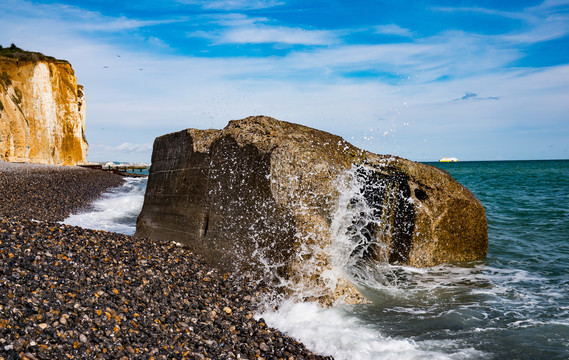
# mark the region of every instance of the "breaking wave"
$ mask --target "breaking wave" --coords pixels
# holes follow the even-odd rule
[[[84,227],[84,228],[102,230],[121,233],[129,235],[134,235],[136,228],[136,220],[142,208],[147,178],[126,178],[125,182],[122,186],[111,189],[91,204],[91,209],[80,213],[71,215],[62,222],[66,224]]]

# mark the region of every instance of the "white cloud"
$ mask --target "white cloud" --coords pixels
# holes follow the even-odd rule
[[[254,10],[270,8],[278,6],[283,4],[283,1],[269,0],[178,0],[182,3],[189,4],[198,5],[205,9],[212,9],[229,11],[238,10]]]
[[[389,35],[393,35],[405,37],[412,37],[412,32],[408,29],[399,26],[395,24],[390,24],[388,25],[380,25],[375,27],[376,32],[382,34]]]
[[[107,143],[102,143],[98,142],[90,145],[88,155],[89,161],[126,161],[149,162],[152,151],[152,144],[139,144],[123,143],[119,145],[115,145]]]
[[[567,11],[569,8],[569,0],[545,0],[540,4],[533,7],[528,8],[529,10],[534,11],[544,11],[548,13],[558,12],[563,11]]]
[[[259,25],[251,27],[231,29],[223,32],[215,42],[219,44],[233,43],[250,44],[258,44],[265,43],[270,44],[275,43],[295,45],[327,45],[335,42],[335,37],[330,31],[311,30],[307,30],[300,28],[295,28],[279,26],[274,26]]]
[[[523,44],[532,44],[544,41],[558,39],[569,35],[569,1],[565,0],[548,0],[539,5],[527,8],[520,12],[503,11],[478,7],[438,7],[433,10],[449,12],[468,12],[485,14],[498,16],[511,19],[522,20],[525,25],[521,30],[517,30],[506,34],[502,34],[486,37],[498,41],[503,41],[508,43]],[[564,11],[559,11],[559,8],[564,8]]]
[[[308,46],[317,45],[329,45],[337,42],[337,37],[335,33],[331,31],[305,29],[300,27],[275,26],[266,23],[270,23],[270,19],[262,17],[250,17],[243,14],[233,13],[229,14],[215,15],[212,19],[212,23],[221,26],[221,29],[209,31],[196,31],[187,35],[194,37],[200,37],[208,39],[217,45],[228,44],[271,44],[304,45]]]
[[[551,16],[547,18],[547,21],[539,22],[532,26],[529,30],[496,36],[496,39],[508,42],[524,44],[529,44],[529,45],[537,43],[561,38],[569,35],[569,16],[562,15],[564,16]]]
[[[124,30],[136,29],[144,27],[167,24],[183,20],[178,19],[154,20],[144,20],[130,19],[123,16],[114,17],[102,15],[101,13],[87,10],[72,6],[60,4],[44,4],[34,3],[27,1],[2,0],[0,4],[4,13],[16,19],[20,18],[25,19],[33,18],[37,21],[44,23],[50,23],[55,27],[59,27],[63,26],[71,30],[95,32],[114,32]]]
[[[269,22],[269,19],[265,17],[254,17],[248,16],[244,14],[238,13],[230,13],[224,14],[216,15],[212,17],[212,22],[219,25],[226,27],[239,27],[254,26],[259,23],[264,23]]]
[[[151,151],[152,151],[152,149],[153,145],[149,143],[143,144],[133,144],[126,142],[117,146],[114,150],[122,152],[130,153],[134,152],[135,153],[147,153]]]
[[[521,12],[512,12],[500,10],[491,9],[479,7],[433,7],[432,10],[444,12],[465,12],[478,13],[490,15],[494,15],[507,18],[516,19],[529,20],[531,17],[527,13]]]
[[[88,31],[114,32],[123,30],[136,29],[149,26],[168,24],[181,21],[182,20],[160,20],[144,21],[132,19],[128,19],[123,17],[117,18],[110,18],[102,17],[92,22],[77,22],[73,27],[81,30]]]

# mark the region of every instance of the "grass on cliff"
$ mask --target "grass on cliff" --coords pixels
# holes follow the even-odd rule
[[[9,47],[5,48],[0,45],[0,56],[5,58],[14,59],[18,61],[28,61],[35,62],[40,61],[67,62],[64,60],[60,60],[43,54],[38,52],[27,51],[17,47],[14,43]]]

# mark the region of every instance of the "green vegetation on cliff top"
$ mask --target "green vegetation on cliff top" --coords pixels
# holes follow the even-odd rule
[[[34,62],[41,61],[62,62],[67,63],[67,61],[54,58],[43,54],[38,52],[27,51],[17,47],[13,42],[10,47],[5,48],[0,45],[0,58],[4,58],[13,59],[17,61],[29,61]]]

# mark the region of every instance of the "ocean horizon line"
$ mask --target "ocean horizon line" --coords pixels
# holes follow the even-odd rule
[[[554,158],[552,159],[489,159],[467,160],[460,160],[460,158],[458,162],[498,162],[531,161],[569,161],[569,158]],[[151,161],[120,161],[116,160],[100,161],[96,161],[90,160],[87,162],[94,163],[104,164],[110,162],[118,164],[143,164],[147,166],[151,165]],[[407,158],[397,155],[392,155],[394,156],[401,157],[413,161],[421,163],[440,163],[439,159],[427,160],[415,160]]]

